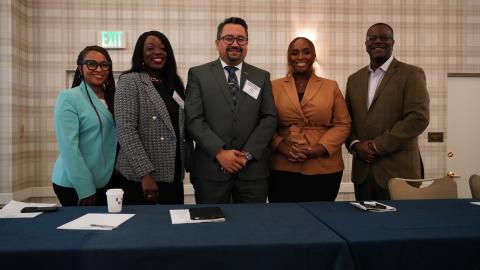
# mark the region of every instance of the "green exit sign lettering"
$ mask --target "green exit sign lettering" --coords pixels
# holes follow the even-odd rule
[[[97,40],[97,44],[102,47],[104,48],[115,49],[122,49],[126,48],[125,36],[125,32],[121,31],[99,31],[98,33]]]

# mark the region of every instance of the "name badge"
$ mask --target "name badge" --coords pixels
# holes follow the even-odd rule
[[[173,96],[173,98],[176,102],[181,108],[182,109],[184,109],[184,101],[176,91],[174,91]]]
[[[256,100],[257,100],[258,96],[260,92],[261,88],[256,85],[250,81],[248,80],[246,80],[245,84],[242,90],[244,92]]]

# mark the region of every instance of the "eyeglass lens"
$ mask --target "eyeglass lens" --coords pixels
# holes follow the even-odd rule
[[[107,71],[111,70],[111,65],[109,62],[105,62],[97,63],[96,61],[92,60],[85,60],[84,63],[87,67],[88,69],[92,71],[96,70],[99,65],[102,71]]]
[[[229,45],[233,44],[235,40],[236,40],[239,45],[243,45],[247,44],[248,40],[248,38],[243,36],[240,36],[236,37],[228,35],[229,36],[224,36],[219,39],[222,39],[225,44]]]

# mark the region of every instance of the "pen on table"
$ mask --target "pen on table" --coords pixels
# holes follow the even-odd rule
[[[99,224],[90,224],[91,227],[106,228],[110,228],[112,229],[117,227],[115,226],[109,225]]]

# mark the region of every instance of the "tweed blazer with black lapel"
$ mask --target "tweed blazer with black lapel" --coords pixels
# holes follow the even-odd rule
[[[149,78],[148,74],[133,72],[122,75],[119,79],[115,96],[115,117],[120,147],[117,159],[116,169],[127,178],[134,181],[141,181],[142,176],[151,173],[156,181],[167,182],[173,182],[174,178],[176,148],[177,140],[176,135],[167,110],[166,105]],[[182,172],[185,164],[185,136],[184,109],[179,105],[179,129],[182,166]]]

